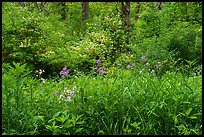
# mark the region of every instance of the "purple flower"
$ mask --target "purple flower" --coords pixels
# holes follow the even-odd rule
[[[93,68],[94,71],[97,71],[97,68]]]
[[[98,69],[104,69],[106,67],[104,66],[103,66]]]
[[[71,102],[71,96],[67,96],[67,102]]]
[[[96,63],[98,64],[102,62],[101,61],[99,58]]]
[[[63,71],[60,71],[61,78],[64,78],[64,76],[67,76],[69,72],[67,68],[65,67],[61,70]]]
[[[106,73],[106,72],[102,70],[102,71],[99,72],[103,75],[107,74]]]
[[[129,63],[126,68],[129,69],[130,67]]]
[[[70,94],[70,96],[73,96],[74,95],[74,91],[73,90]]]
[[[157,62],[156,67],[160,67],[161,66],[161,62]]]
[[[98,72],[105,68],[105,66],[103,66],[99,68],[98,67],[97,72]]]
[[[63,71],[67,71],[67,68],[65,67],[61,70]]]
[[[146,61],[147,60],[145,56],[143,55],[141,58],[142,61]]]

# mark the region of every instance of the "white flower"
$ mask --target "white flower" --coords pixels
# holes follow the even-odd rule
[[[148,62],[144,65],[146,66],[150,65]]]
[[[63,94],[60,94],[60,100],[62,100],[64,96]]]
[[[74,91],[76,88],[76,86],[74,86],[73,89]]]
[[[71,96],[68,96],[67,98],[67,102],[70,102],[71,100]]]
[[[45,79],[42,79],[42,83],[45,84],[46,83]]]
[[[65,88],[64,91],[68,93],[72,92],[71,91],[70,89]]]
[[[155,73],[155,70],[151,70],[151,73]]]

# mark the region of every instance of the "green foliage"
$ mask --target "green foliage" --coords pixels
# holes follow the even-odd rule
[[[202,15],[200,2],[191,2],[140,3],[139,19],[135,21],[135,3],[131,2],[130,17],[131,24],[130,31],[130,42],[124,26],[121,9],[121,3],[114,3],[110,2],[104,3],[89,3],[89,18],[82,27],[81,20],[81,3],[76,2],[58,3],[44,3],[43,10],[37,9],[33,3],[25,2],[25,7],[21,7],[18,2],[14,3],[2,3],[2,14],[3,18],[2,25],[2,105],[2,135],[19,135],[75,135],[106,134],[123,135],[149,135],[153,134],[160,135],[200,135],[202,131],[201,91],[202,87],[202,56]],[[68,68],[69,74],[65,79],[59,78],[59,73],[64,67]],[[98,69],[104,65],[106,75],[100,75],[94,72],[94,68]],[[39,78],[34,77],[39,69],[46,70]],[[96,62],[99,58],[101,61],[100,65]],[[158,10],[159,4],[162,9]],[[37,2],[38,6],[42,3]]]
[[[191,77],[186,77],[180,73],[168,72],[161,77],[153,77],[145,71],[140,73],[136,70],[133,71],[122,69],[113,70],[115,77],[109,73],[106,78],[99,75],[97,77],[90,75],[83,75],[75,79],[65,79],[58,82],[55,80],[47,80],[44,84],[39,81],[28,77],[22,72],[26,72],[25,65],[14,64],[15,70],[12,66],[9,72],[3,74],[3,111],[3,125],[2,129],[4,134],[30,134],[34,135],[43,134],[126,134],[169,134],[173,135],[178,134],[201,134],[201,93],[200,91],[202,86],[201,81],[201,76]],[[74,92],[74,96],[71,96],[71,100],[66,100],[68,92]],[[138,69],[144,67],[140,61],[141,65]],[[193,62],[189,62],[190,68]],[[14,76],[22,76],[17,79]],[[19,123],[16,127],[14,123]]]

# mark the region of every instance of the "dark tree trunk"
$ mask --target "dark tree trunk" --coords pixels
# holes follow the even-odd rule
[[[66,6],[65,2],[61,2],[62,10],[61,18],[62,17],[61,19],[64,20],[66,19]]]
[[[138,14],[139,14],[140,5],[138,1],[136,7],[136,13],[135,18],[136,22],[139,18]]]
[[[131,27],[130,26],[130,15],[129,17],[130,13],[130,2],[124,2],[126,3],[125,5],[123,1],[122,4],[122,9],[124,17],[126,29],[127,28]]]
[[[88,20],[89,14],[89,2],[82,2],[82,25],[84,25],[84,22],[87,18]]]
[[[159,1],[158,10],[162,10],[162,6],[161,8],[162,2],[160,2]]]
[[[124,2],[122,2],[122,12],[125,25],[125,29],[127,34],[127,41],[125,42],[129,43],[130,35],[130,2],[125,2],[125,5]]]

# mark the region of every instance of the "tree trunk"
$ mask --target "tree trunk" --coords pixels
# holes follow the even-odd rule
[[[61,18],[63,20],[67,19],[66,18],[66,6],[65,2],[61,2],[62,9]]]
[[[158,10],[162,10],[162,6],[161,8],[162,2],[160,2],[159,1]]]
[[[139,14],[140,5],[138,1],[136,7],[136,13],[135,18],[136,22],[139,18],[138,14]]]
[[[131,27],[130,26],[130,15],[129,17],[130,13],[130,2],[124,2],[126,3],[125,5],[123,1],[122,4],[122,9],[124,17],[126,29],[127,28]]]
[[[84,22],[87,18],[88,20],[89,14],[89,2],[82,2],[82,27],[84,24]]]
[[[122,2],[122,10],[123,14],[122,12],[124,18],[125,28],[127,35],[127,41],[125,42],[129,43],[130,35],[130,2],[125,2],[125,5],[124,2]]]

